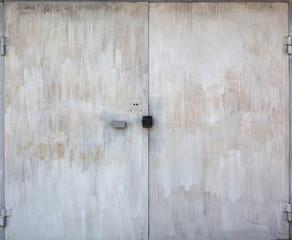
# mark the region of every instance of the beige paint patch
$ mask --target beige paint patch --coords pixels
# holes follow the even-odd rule
[[[55,152],[57,156],[58,159],[63,159],[65,156],[66,151],[65,148],[64,144],[61,142],[59,142],[55,144],[53,152]]]
[[[49,149],[49,145],[44,143],[42,143],[38,144],[34,149],[33,152],[33,156],[39,159],[43,160],[48,157]]]

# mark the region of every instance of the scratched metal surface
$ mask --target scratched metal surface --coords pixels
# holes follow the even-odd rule
[[[150,73],[150,112],[154,117],[155,124],[150,134],[150,239],[231,239],[288,239],[288,228],[287,215],[282,212],[282,204],[288,202],[288,62],[282,42],[288,31],[288,4],[254,3],[194,3],[190,4],[168,3],[152,3],[150,7]]]
[[[22,240],[57,239],[147,239],[148,233],[147,183],[148,179],[147,156],[148,133],[141,126],[141,115],[147,114],[148,78],[148,29],[147,25],[148,13],[147,3],[6,3],[6,35],[11,38],[11,45],[5,61],[5,112],[6,188],[6,205],[12,208],[13,214],[10,218],[6,230],[6,239]],[[128,121],[127,129],[113,129],[110,124],[112,120]],[[129,106],[134,102],[142,105]]]

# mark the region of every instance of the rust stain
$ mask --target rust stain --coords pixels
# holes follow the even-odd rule
[[[95,151],[93,151],[89,153],[90,159],[92,159],[94,163],[96,163],[97,164],[99,160],[103,157],[103,153],[101,147],[102,146],[96,146],[94,150]]]
[[[80,153],[79,158],[83,164],[83,166],[86,162],[87,156],[86,158],[86,153]]]
[[[76,160],[77,154],[78,144],[75,144],[71,149],[69,152],[70,167],[72,167],[73,161]]]
[[[58,160],[59,159],[63,159],[65,156],[66,149],[65,148],[64,144],[61,142],[59,142],[55,144],[55,151],[57,155]]]
[[[51,159],[63,159],[65,158],[66,150],[64,143],[60,142],[55,143],[51,144],[45,143],[41,143],[34,146],[33,142],[29,142],[28,144],[24,146],[22,145],[18,145],[17,147],[17,151],[19,155],[25,155],[31,148],[34,156],[36,158],[43,160],[46,158]]]
[[[227,82],[240,81],[243,77],[243,72],[237,73],[234,72],[229,68],[225,71],[224,78]]]
[[[229,109],[234,112],[235,110],[236,112],[243,111],[248,111],[252,109],[252,104],[250,98],[246,92],[242,82],[244,82],[244,74],[243,72],[237,73],[232,72],[230,69],[227,69],[224,76],[224,80],[226,81],[225,90],[222,99],[224,107],[224,109]]]
[[[173,111],[168,114],[173,115],[168,117],[174,119],[175,119],[174,124],[181,126],[180,127],[184,126],[189,126],[193,121],[202,117],[205,111],[205,105],[204,105],[206,97],[201,85],[191,84],[185,84],[181,90],[174,93],[176,94],[167,100],[172,99],[172,101],[170,101],[166,104],[171,104]]]
[[[88,164],[92,163],[97,164],[103,157],[103,151],[101,146],[100,145],[96,145],[93,149],[92,151],[83,152],[79,154],[79,159],[80,161],[83,165],[83,169],[86,169]]]
[[[49,145],[45,143],[41,143],[39,144],[34,148],[33,152],[33,156],[42,160],[44,160],[46,157],[48,153]]]

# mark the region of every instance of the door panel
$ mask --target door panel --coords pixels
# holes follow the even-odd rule
[[[288,202],[288,61],[281,39],[287,35],[288,24],[287,13],[289,4],[271,3],[152,3],[150,7],[149,39],[150,47],[150,112],[154,117],[155,124],[150,135],[150,239],[288,239],[287,215],[282,212],[282,204]]]
[[[6,3],[6,35],[13,39],[5,63],[5,94],[6,206],[13,208],[6,230],[6,239],[128,239],[147,239],[148,229],[148,184],[148,133],[141,126],[141,115],[147,114],[148,90],[148,3],[32,3]],[[128,126],[124,129],[113,128],[110,123],[115,120],[126,121]],[[137,102],[140,106],[132,105]]]

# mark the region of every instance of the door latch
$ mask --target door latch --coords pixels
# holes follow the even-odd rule
[[[151,128],[153,124],[153,120],[152,116],[143,116],[143,118],[142,122],[143,128]]]
[[[111,125],[113,128],[122,129],[126,128],[127,124],[125,121],[113,121],[112,120]]]

